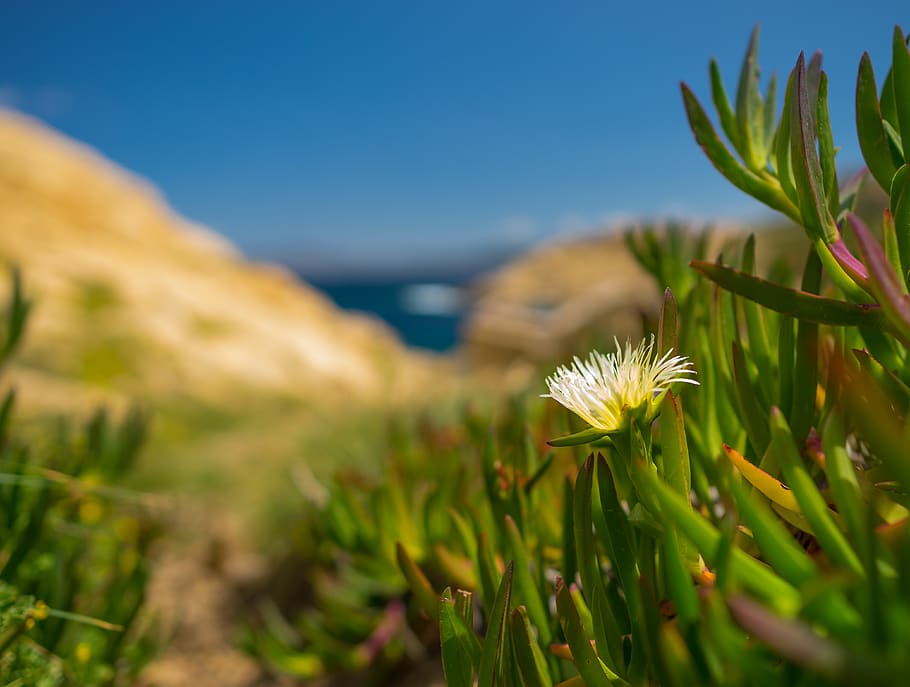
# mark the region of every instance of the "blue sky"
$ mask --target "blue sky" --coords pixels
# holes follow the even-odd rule
[[[855,3],[801,2],[417,2],[42,2],[8,0],[0,5],[0,102],[35,115],[152,181],[180,213],[218,230],[251,254],[333,264],[400,261],[403,256],[429,259],[545,238],[562,232],[584,230],[623,216],[762,218],[763,208],[723,182],[704,158],[687,129],[677,84],[683,79],[706,101],[708,96],[707,62],[717,56],[731,92],[751,27],[760,21],[763,76],[774,70],[784,79],[801,51],[823,50],[829,78],[832,119],[842,167],[860,163],[853,125],[853,86],[860,55],[869,49],[880,81],[888,64],[891,32],[896,21],[910,27],[893,0]]]

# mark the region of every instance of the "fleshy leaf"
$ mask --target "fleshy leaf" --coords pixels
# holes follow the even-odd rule
[[[771,414],[772,443],[768,450],[774,452],[799,506],[799,510],[809,522],[816,536],[831,560],[859,575],[864,573],[858,558],[836,523],[836,514],[828,507],[808,473],[799,455],[795,441],[786,420],[778,409],[773,408]]]
[[[816,137],[814,103],[811,98],[809,79],[805,63],[805,56],[801,52],[793,73],[793,87],[791,92],[790,133],[792,162],[801,216],[801,222],[812,238],[818,238],[830,243],[837,239],[836,227],[827,207],[827,201],[824,195],[824,184],[821,167],[816,150]]]
[[[878,328],[884,325],[884,318],[878,306],[873,304],[857,304],[830,299],[788,288],[719,264],[702,261],[693,261],[690,266],[723,288],[749,299],[773,311],[799,319],[825,324],[847,326],[868,326]]]
[[[893,33],[892,68],[894,100],[897,118],[899,124],[902,143],[904,160],[910,164],[910,55],[906,40],[900,27],[896,25]]]
[[[588,636],[584,630],[578,610],[568,588],[560,577],[556,579],[556,605],[563,628],[576,668],[583,679],[586,687],[608,687],[615,684],[627,684],[614,672],[604,664],[595,651]]]
[[[758,49],[759,27],[757,24],[753,29],[742,64],[737,88],[736,105],[736,117],[739,151],[747,167],[757,173],[764,169],[767,155],[764,146],[763,132],[764,122],[762,111],[762,102],[759,85]]]
[[[782,482],[749,461],[732,447],[724,444],[724,453],[736,467],[745,479],[768,499],[790,510],[800,512],[800,507],[790,488]]]
[[[596,428],[589,428],[579,432],[554,439],[548,440],[547,444],[554,447],[564,447],[589,444],[605,437],[608,433]]]
[[[521,677],[521,682],[524,687],[552,687],[552,682],[546,661],[531,627],[525,607],[521,605],[511,612],[510,616],[512,644],[515,657]]]
[[[893,231],[896,237],[899,251],[901,267],[901,274],[906,284],[910,273],[910,165],[904,164],[894,174],[890,189],[891,214],[893,222]]]
[[[894,329],[906,344],[910,344],[910,299],[907,295],[902,281],[894,271],[881,246],[877,243],[864,223],[855,214],[847,213],[846,224],[851,230],[856,239],[870,274],[869,285]]]
[[[548,617],[541,595],[532,577],[532,568],[529,556],[521,535],[512,517],[506,516],[505,523],[505,538],[512,558],[515,564],[514,583],[519,596],[525,603],[528,614],[537,628],[541,641],[548,644],[551,640],[551,634]]]
[[[742,166],[730,152],[718,136],[707,115],[693,93],[685,84],[681,84],[682,95],[689,123],[698,143],[714,166],[736,187],[772,208],[781,212],[796,221],[800,221],[799,209],[785,196],[781,189]]]
[[[488,616],[488,624],[487,631],[483,646],[478,673],[478,687],[495,687],[502,684],[501,677],[503,670],[503,657],[507,640],[508,623],[506,621],[510,609],[511,591],[514,564],[510,561],[507,565]]]
[[[742,413],[742,421],[751,444],[757,456],[763,454],[770,439],[770,433],[767,427],[766,412],[762,410],[746,368],[746,359],[741,347],[738,342],[732,341],[732,354],[735,386],[737,399]]]
[[[473,683],[474,668],[479,664],[480,646],[472,630],[466,626],[464,620],[456,611],[451,589],[446,587],[439,601],[439,619],[442,662],[447,685],[451,687],[472,687]]]
[[[428,617],[433,618],[437,617],[438,609],[438,595],[433,589],[426,577],[409,555],[402,544],[398,541],[396,548],[398,564],[411,590],[421,609]]]
[[[675,524],[681,533],[693,542],[710,566],[713,562],[722,538],[721,533],[706,519],[692,510],[685,500],[661,481],[653,472],[643,465],[633,468],[639,471],[638,480],[648,488],[641,496],[655,502],[654,506]],[[786,613],[794,613],[800,604],[800,596],[798,591],[764,565],[735,546],[731,553],[730,564],[735,570],[737,579],[748,589],[774,607]]]
[[[870,172],[880,186],[886,191],[890,188],[893,175],[897,168],[884,129],[872,64],[868,53],[864,53],[859,66],[856,88],[856,122],[859,141],[862,153]]]
[[[724,132],[734,149],[740,151],[739,134],[737,126],[736,116],[728,97],[720,74],[720,70],[716,60],[712,59],[709,66],[712,100],[715,106],[721,126]]]

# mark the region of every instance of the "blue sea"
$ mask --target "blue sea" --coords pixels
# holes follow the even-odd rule
[[[405,280],[393,280],[326,282],[310,279],[309,283],[324,292],[341,308],[374,314],[394,328],[408,345],[443,352],[452,349],[458,342],[459,329],[465,313],[465,291],[460,283]]]

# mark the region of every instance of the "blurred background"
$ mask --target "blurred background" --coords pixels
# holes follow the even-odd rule
[[[799,51],[823,50],[830,79],[833,128],[840,136],[842,166],[858,167],[860,157],[852,126],[852,90],[859,58],[865,46],[881,46],[894,21],[894,2],[865,2],[861,12],[846,4],[768,2],[760,4],[572,2],[556,8],[551,3],[270,3],[255,8],[245,3],[60,3],[3,2],[0,50],[0,104],[37,118],[155,184],[174,211],[219,232],[251,257],[280,263],[325,290],[342,306],[374,311],[391,323],[408,343],[442,351],[454,347],[465,301],[457,287],[537,244],[642,219],[751,220],[764,216],[762,208],[725,183],[694,150],[679,98],[680,79],[707,98],[707,59],[716,56],[732,94],[748,33],[760,21],[764,77],[775,71],[785,81]]]
[[[482,405],[502,390],[544,391],[542,369],[614,336],[638,336],[657,307],[659,293],[627,250],[619,231],[642,224],[715,229],[711,252],[747,229],[768,232],[772,251],[759,256],[760,272],[779,256],[802,260],[803,234],[733,188],[710,167],[688,128],[678,86],[682,80],[709,103],[708,60],[716,57],[731,99],[751,30],[760,23],[762,81],[778,73],[778,104],[799,51],[822,49],[841,178],[862,165],[853,122],[853,93],[860,56],[868,48],[877,70],[890,63],[889,36],[898,17],[894,1],[873,0],[857,5],[815,2],[718,3],[530,2],[55,2],[6,0],[0,4],[0,263],[19,266],[35,306],[21,353],[6,373],[37,432],[60,413],[84,414],[101,403],[115,413],[138,403],[151,419],[149,443],[127,486],[168,495],[175,524],[157,564],[150,600],[162,609],[194,609],[148,680],[156,684],[263,685],[257,665],[236,649],[225,614],[242,607],[237,590],[265,577],[263,556],[280,557],[288,522],[303,499],[318,500],[335,469],[376,470],[392,412],[445,412],[468,401]],[[218,666],[199,657],[207,651],[218,657]]]

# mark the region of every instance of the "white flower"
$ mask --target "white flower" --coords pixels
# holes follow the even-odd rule
[[[546,381],[549,391],[544,397],[552,398],[582,418],[593,427],[609,433],[623,428],[625,412],[647,406],[646,418],[652,418],[656,410],[655,400],[674,382],[699,384],[687,376],[697,374],[685,356],[672,356],[672,349],[657,360],[653,334],[648,344],[644,339],[633,351],[630,341],[622,348],[616,339],[616,352],[606,355],[593,350],[586,362],[575,356],[573,366],[560,366]]]

